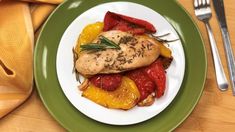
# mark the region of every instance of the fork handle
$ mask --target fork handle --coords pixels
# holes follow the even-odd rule
[[[232,86],[233,95],[235,96],[235,62],[233,53],[230,40],[228,30],[227,32],[227,28],[222,28],[222,34],[224,42],[225,49],[227,60],[229,71],[230,78]]]
[[[224,91],[228,89],[228,82],[226,78],[222,64],[220,58],[218,50],[216,44],[216,42],[213,35],[212,30],[210,26],[209,22],[205,22],[206,27],[207,29],[210,42],[212,53],[213,58],[214,62],[215,71],[216,75],[216,78],[218,86],[221,91]]]

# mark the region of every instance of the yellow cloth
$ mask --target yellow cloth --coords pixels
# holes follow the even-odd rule
[[[23,0],[21,1],[34,2],[34,3],[37,2],[47,3],[54,4],[61,4],[59,3],[63,2],[63,0]]]
[[[4,116],[11,111],[21,104],[28,98],[31,93],[33,85],[33,63],[34,33],[46,19],[48,15],[52,12],[56,5],[47,4],[43,3],[36,3],[36,7],[31,3],[30,5],[26,2],[22,2],[15,0],[0,0],[0,118]],[[43,2],[55,4],[62,0],[32,0],[31,2],[38,1]]]
[[[54,9],[55,9],[56,5],[50,4],[36,4],[38,5],[33,5],[35,6],[31,7],[31,14],[33,26],[35,33],[41,25],[46,19]]]
[[[15,2],[5,2],[0,4],[0,19],[1,17],[0,26],[0,59],[1,63],[0,72],[0,117],[4,116],[7,113],[13,109],[20,104],[28,97],[32,90],[33,76],[33,71],[32,67],[33,61],[33,44],[34,40],[32,24],[31,20],[29,7],[27,3],[18,2],[14,1]]]

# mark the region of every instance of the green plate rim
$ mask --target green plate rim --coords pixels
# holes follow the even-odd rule
[[[34,59],[34,72],[35,82],[37,87],[36,87],[39,93],[39,95],[42,101],[49,112],[62,126],[68,130],[73,130],[67,127],[54,113],[50,106],[47,102],[47,101],[42,94],[42,89],[40,89],[40,85],[38,81],[38,77],[39,79],[40,77],[37,72],[37,62],[38,46],[39,48],[40,39],[48,22],[52,18],[54,13],[61,8],[64,4],[65,3],[73,1],[74,0],[69,0],[65,1],[56,8],[53,12],[48,18],[44,25],[43,26],[41,31],[38,37],[35,48]],[[174,126],[170,129],[168,130],[170,131],[174,130],[177,127],[189,116],[195,107],[201,96],[203,91],[206,79],[207,71],[207,59],[206,52],[204,44],[202,37],[202,36],[198,27],[189,14],[177,1],[170,0],[173,2],[186,13],[187,17],[189,18],[193,25],[197,30],[199,37],[200,35],[200,40],[202,44],[204,55],[203,57],[204,61],[204,75],[202,85],[202,87],[195,101],[195,102],[191,108],[188,112],[189,113],[185,114],[183,118]],[[109,2],[111,1],[106,1]],[[102,2],[105,3],[107,2]]]
[[[202,88],[200,92],[200,94],[197,99],[196,102],[188,113],[175,127],[170,130],[171,131],[175,129],[183,122],[187,119],[192,112],[196,106],[202,95],[204,88],[203,88]],[[175,3],[180,7],[180,8],[184,10],[184,11],[191,20],[192,22],[199,32],[200,37],[203,43],[203,45],[204,45],[204,41],[202,35],[198,26],[190,15],[188,11],[178,2]],[[206,61],[205,64],[205,70],[204,79],[203,86],[204,87],[206,81],[207,71],[208,66],[207,61],[206,49],[205,46],[203,46],[204,51],[205,55],[205,57],[204,55]]]

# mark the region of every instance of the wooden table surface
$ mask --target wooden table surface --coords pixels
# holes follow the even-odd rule
[[[215,78],[212,58],[208,39],[206,30],[204,24],[196,19],[193,9],[192,0],[178,0],[183,6],[191,15],[198,25],[202,34],[207,52],[208,65],[208,69],[205,87],[201,98],[199,102],[194,110],[188,118],[174,131],[184,132],[193,131],[235,131],[235,99],[232,95],[231,86],[228,91],[224,92],[219,91],[217,87]],[[65,131],[52,117],[47,111],[39,97],[39,96],[35,88],[32,95],[23,105],[22,105],[14,111],[7,116],[0,120],[0,129],[2,132],[9,131],[31,131],[50,132],[54,132]],[[229,29],[233,49],[235,52],[235,5],[235,0],[224,0],[225,7],[228,27]],[[218,23],[215,16],[215,14],[213,11],[213,16],[210,22],[213,30],[224,68],[225,68],[226,76],[229,77],[228,72],[224,50],[223,43],[220,32]]]

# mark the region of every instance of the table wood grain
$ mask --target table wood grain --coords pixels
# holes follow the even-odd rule
[[[205,46],[207,51],[208,67],[206,82],[204,90],[201,98],[199,102],[193,111],[190,115],[175,131],[179,132],[198,131],[223,131],[230,132],[235,131],[235,99],[232,95],[231,86],[228,91],[224,92],[219,91],[216,84],[215,73],[213,66],[212,56],[211,53],[207,33],[205,27],[203,23],[197,20],[194,14],[192,0],[179,0],[179,2],[189,13],[193,18],[199,27],[205,42]],[[58,132],[66,130],[59,125],[52,117],[48,112],[40,99],[36,89],[34,89],[33,93],[29,99],[23,104],[4,118],[0,120],[0,129],[2,132],[23,131]],[[234,0],[224,0],[225,7],[228,26],[231,39],[232,47],[235,52],[235,2]],[[217,44],[224,68],[225,68],[226,76],[229,77],[228,72],[225,55],[221,34],[218,23],[215,16],[215,12],[213,12],[213,16],[210,22],[216,39]]]

